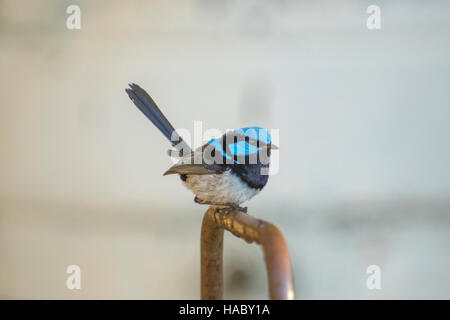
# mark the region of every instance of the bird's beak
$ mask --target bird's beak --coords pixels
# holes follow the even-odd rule
[[[274,150],[278,150],[279,148],[279,147],[273,144],[271,144],[270,147],[270,149]]]

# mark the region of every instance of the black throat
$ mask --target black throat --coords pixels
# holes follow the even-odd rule
[[[233,164],[228,166],[233,173],[237,175],[240,179],[250,187],[254,189],[261,189],[267,184],[269,175],[263,174],[260,172],[266,173],[268,172],[263,172],[268,169],[268,165],[254,164]]]

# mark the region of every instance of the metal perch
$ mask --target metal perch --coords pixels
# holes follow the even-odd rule
[[[258,219],[238,210],[234,210],[224,214],[217,211],[215,207],[210,207],[205,213],[202,224],[201,239],[201,299],[222,299],[223,291],[223,230],[226,229],[238,237],[243,239],[249,243],[256,242],[262,246],[267,271],[269,286],[269,297],[272,299],[295,299],[293,276],[289,255],[285,240],[280,230],[274,225],[261,219]]]

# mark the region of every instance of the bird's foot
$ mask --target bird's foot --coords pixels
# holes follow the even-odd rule
[[[234,208],[229,206],[220,206],[219,208],[219,206],[215,208],[215,212],[220,213],[218,214],[222,216],[227,214],[233,210],[234,210]]]
[[[194,201],[195,203],[208,205],[212,205],[212,203],[201,199],[196,196],[195,195]]]
[[[216,211],[220,214],[226,214],[234,210],[237,210],[242,212],[247,213],[247,207],[240,207],[239,205],[235,204],[215,204],[217,207]]]
[[[196,196],[193,201],[199,204],[203,204],[215,206],[218,208],[215,210],[221,214],[225,214],[233,210],[237,210],[242,212],[247,213],[247,207],[240,207],[239,205],[231,203],[224,203],[226,204],[220,203],[215,203],[208,201],[203,200],[199,198]]]
[[[236,204],[234,208],[239,211],[243,212],[247,214],[247,209],[249,208],[245,207],[241,207],[237,205]]]

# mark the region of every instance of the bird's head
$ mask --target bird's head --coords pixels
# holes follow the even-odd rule
[[[247,127],[227,132],[220,138],[213,139],[208,142],[208,145],[213,145],[216,151],[219,151],[223,158],[232,161],[236,164],[242,164],[251,163],[251,159],[257,163],[268,163],[269,158],[272,149],[278,149],[278,147],[272,144],[270,133],[266,129],[259,127]],[[263,160],[267,157],[266,161]]]
[[[269,132],[265,129],[260,127],[243,127],[234,131],[239,135],[243,135],[245,140],[254,145],[260,148],[274,149],[278,149],[278,147],[272,144],[271,136]]]

